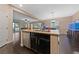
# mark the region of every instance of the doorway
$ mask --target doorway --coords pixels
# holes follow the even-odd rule
[[[25,18],[27,18],[27,16],[21,13],[14,10],[13,13],[13,39],[14,43],[18,42],[20,46],[20,36],[21,28],[25,28],[26,25]]]
[[[18,40],[19,41],[20,38],[19,37],[20,28],[19,27],[19,23],[13,22],[13,40],[15,44]]]

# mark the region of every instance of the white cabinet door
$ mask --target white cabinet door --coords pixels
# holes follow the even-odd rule
[[[28,48],[30,48],[30,33],[24,32],[23,31],[22,37],[23,41],[23,45],[27,47]]]
[[[1,11],[0,12],[0,47],[1,47],[6,44],[8,37],[8,21],[7,14],[5,12]]]

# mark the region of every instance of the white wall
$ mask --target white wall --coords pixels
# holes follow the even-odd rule
[[[6,44],[12,41],[13,39],[13,32],[12,28],[13,16],[13,10],[9,5],[3,4],[5,5],[1,4],[0,5],[0,47],[1,47]]]

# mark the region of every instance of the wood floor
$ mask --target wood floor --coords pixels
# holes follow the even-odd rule
[[[21,47],[18,43],[14,44],[12,43],[10,43],[0,48],[0,54],[34,54],[34,52],[30,50],[25,47]]]
[[[14,33],[14,41],[0,48],[0,54],[36,54],[34,52],[30,50],[25,47],[21,47],[20,44],[19,37],[19,33]]]

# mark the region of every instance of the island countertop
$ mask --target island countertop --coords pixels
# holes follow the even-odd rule
[[[51,32],[46,31],[36,30],[24,29],[23,29],[20,31],[27,32],[32,32],[45,34],[54,35],[59,35],[59,32],[57,30],[49,31]]]

